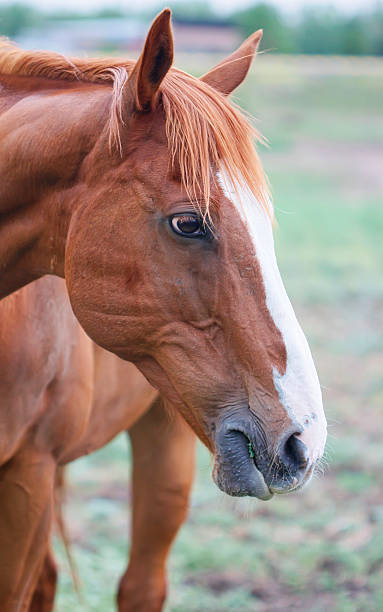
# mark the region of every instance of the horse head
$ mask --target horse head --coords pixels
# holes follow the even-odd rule
[[[137,365],[170,405],[175,406],[215,457],[213,476],[220,489],[234,496],[250,495],[263,499],[298,488],[308,481],[325,448],[326,426],[319,383],[307,341],[297,321],[282,282],[275,257],[272,228],[273,214],[261,165],[252,144],[254,132],[245,118],[227,97],[244,80],[263,33],[254,33],[236,52],[199,80],[173,68],[173,44],[169,10],[164,10],[150,28],[141,56],[130,71],[116,70],[113,93],[109,105],[109,121],[81,169],[87,197],[71,220],[66,244],[65,275],[74,312],[87,333],[100,345]]]

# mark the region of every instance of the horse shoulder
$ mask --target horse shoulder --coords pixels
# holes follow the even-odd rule
[[[53,277],[44,277],[9,296],[0,302],[0,459],[1,463],[14,454],[20,446],[26,442],[52,453],[59,455],[65,447],[80,435],[87,424],[91,408],[92,394],[93,359],[90,341],[81,329],[72,312],[63,280]]]

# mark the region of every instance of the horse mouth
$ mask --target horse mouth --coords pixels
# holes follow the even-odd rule
[[[248,437],[240,431],[231,429],[223,432],[217,437],[215,463],[213,471],[213,478],[218,487],[228,495],[237,497],[248,496],[255,497],[264,501],[273,498],[273,493],[266,483],[262,473],[258,468],[256,463],[254,450]]]

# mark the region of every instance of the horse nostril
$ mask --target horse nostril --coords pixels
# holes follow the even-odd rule
[[[307,467],[309,457],[308,456],[308,450],[306,446],[299,438],[297,433],[295,433],[289,437],[279,451],[280,458],[285,466],[290,469],[293,469],[295,474],[296,471],[303,470]]]

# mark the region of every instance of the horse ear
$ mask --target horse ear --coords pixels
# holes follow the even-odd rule
[[[243,82],[249,70],[252,61],[256,53],[264,31],[260,29],[247,38],[237,50],[219,63],[207,73],[201,77],[201,80],[208,84],[223,94],[228,95]]]
[[[164,9],[155,19],[149,31],[140,57],[135,66],[130,79],[135,84],[135,99],[134,101],[136,109],[142,111],[146,111],[154,109],[159,87],[161,83],[171,66],[173,61],[173,38],[171,26],[171,13],[170,9]]]

